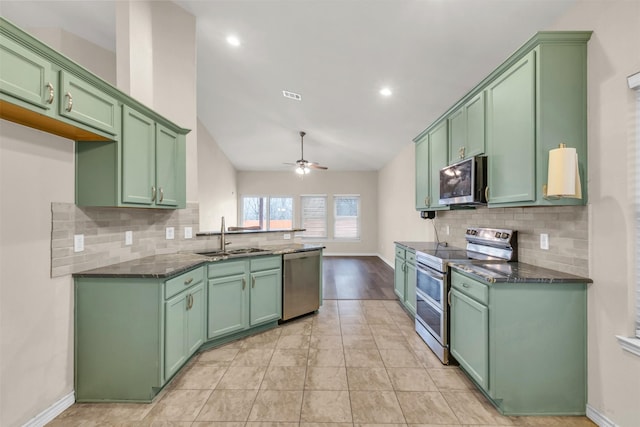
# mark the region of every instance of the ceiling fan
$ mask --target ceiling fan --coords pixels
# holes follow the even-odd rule
[[[297,174],[304,175],[310,173],[311,169],[323,170],[327,170],[329,167],[322,166],[314,162],[311,162],[304,159],[304,152],[303,139],[306,134],[303,130],[299,132],[301,139],[301,158],[294,163],[284,163],[288,165],[295,166],[295,171]]]

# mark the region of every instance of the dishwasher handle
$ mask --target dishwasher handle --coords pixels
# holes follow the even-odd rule
[[[312,250],[310,251],[304,251],[284,254],[283,256],[283,260],[286,261],[296,259],[300,259],[310,257],[318,257],[322,254],[320,250]]]

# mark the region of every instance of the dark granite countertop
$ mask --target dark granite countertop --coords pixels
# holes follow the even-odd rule
[[[323,249],[324,245],[300,244],[293,243],[284,245],[273,245],[259,247],[265,251],[254,253],[245,253],[230,255],[206,256],[184,251],[179,253],[150,256],[81,272],[74,273],[72,277],[101,277],[124,278],[157,278],[166,279],[201,265],[212,262],[256,256],[274,255]]]
[[[594,283],[591,279],[528,264],[519,262],[495,263],[478,264],[458,263],[449,263],[452,268],[460,270],[488,283],[556,283],[560,284],[565,283]]]

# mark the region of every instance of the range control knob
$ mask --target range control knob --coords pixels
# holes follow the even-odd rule
[[[502,239],[508,239],[510,237],[509,233],[504,233],[504,231],[501,235]]]

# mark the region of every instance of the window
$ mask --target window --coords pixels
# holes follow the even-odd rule
[[[243,196],[241,207],[241,227],[254,227],[261,230],[287,230],[293,228],[293,198],[285,196],[284,197],[274,196]]]
[[[334,198],[334,239],[345,239],[358,240],[360,237],[359,216],[360,206],[360,195],[336,195]]]
[[[327,199],[326,195],[304,195],[300,197],[301,201],[301,228],[306,229],[301,237],[308,238],[327,238]]]

